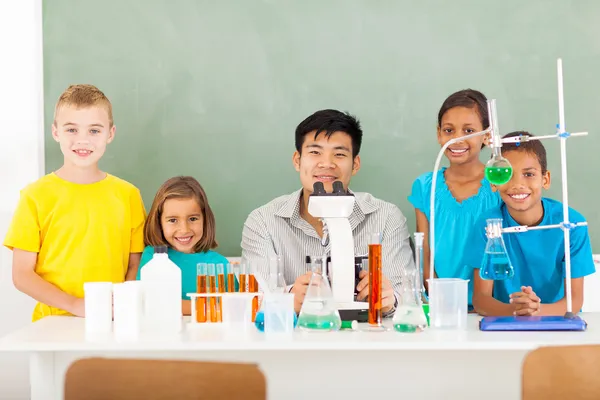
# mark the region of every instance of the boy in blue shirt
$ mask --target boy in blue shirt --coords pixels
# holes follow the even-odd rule
[[[549,229],[503,234],[506,249],[514,270],[514,278],[496,281],[482,279],[479,273],[487,242],[485,231],[487,219],[502,218],[502,228],[524,225],[529,226],[559,224],[563,222],[563,207],[561,202],[542,197],[542,190],[550,187],[550,173],[547,169],[546,151],[539,139],[518,144],[509,143],[502,146],[502,154],[513,166],[513,176],[507,184],[492,187],[499,192],[503,202],[498,208],[491,209],[480,216],[472,232],[465,255],[464,264],[474,269],[474,283],[473,304],[478,314],[495,316],[512,315],[526,316],[539,315],[564,315],[566,311],[564,235],[562,229]],[[582,309],[584,295],[584,277],[595,272],[587,226],[573,228],[570,232],[572,307],[575,311]],[[586,221],[581,214],[569,207],[569,222],[575,223]],[[513,132],[505,136],[534,136],[526,132]]]

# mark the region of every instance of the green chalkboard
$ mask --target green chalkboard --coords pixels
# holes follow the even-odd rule
[[[195,176],[205,188],[216,215],[219,251],[230,256],[239,255],[242,224],[250,211],[277,196],[299,188],[299,179],[291,163],[296,125],[316,109],[333,108],[352,112],[361,119],[365,133],[362,155],[362,169],[352,182],[353,190],[368,191],[401,207],[414,230],[414,211],[406,199],[415,176],[432,169],[438,148],[435,136],[436,113],[447,94],[470,86],[497,100],[500,128],[504,133],[522,128],[537,134],[552,134],[558,121],[556,59],[563,57],[567,130],[590,132],[590,136],[568,141],[570,203],[588,218],[594,246],[600,246],[600,235],[594,235],[600,224],[595,172],[598,168],[600,68],[600,1],[531,0],[482,1],[478,0],[380,0],[237,1],[159,0],[60,0],[44,2],[43,15],[46,172],[59,168],[63,156],[49,135],[54,103],[62,91],[71,83],[95,83],[113,102],[117,136],[101,163],[104,169],[139,186],[148,208],[159,185],[171,176],[186,174]],[[548,196],[560,197],[559,143],[546,140],[554,181]]]

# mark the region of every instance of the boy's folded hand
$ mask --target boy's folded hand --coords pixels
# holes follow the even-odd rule
[[[530,286],[522,286],[520,292],[516,292],[510,295],[510,303],[514,305],[515,308],[514,315],[519,316],[533,316],[539,313],[541,308],[541,300],[535,293]]]

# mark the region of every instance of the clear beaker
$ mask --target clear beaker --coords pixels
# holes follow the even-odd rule
[[[331,288],[329,284],[327,276],[326,257],[313,257],[312,271],[310,280],[298,319],[298,325],[302,330],[311,331],[326,331],[339,330],[341,326],[341,319],[338,311],[335,305]]]
[[[276,337],[290,337],[294,330],[296,322],[294,308],[294,294],[278,292],[265,294],[263,300],[263,304],[261,310],[264,314],[264,331],[267,336]]]
[[[487,280],[500,280],[511,279],[514,275],[514,269],[508,256],[502,234],[502,219],[487,219],[486,233],[488,240],[479,273],[481,278]]]
[[[456,278],[437,278],[428,280],[429,289],[430,321],[431,328],[450,329],[466,329],[467,321],[468,299],[468,284],[469,280],[465,280]]]

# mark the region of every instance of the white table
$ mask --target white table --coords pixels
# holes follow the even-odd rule
[[[74,360],[88,356],[164,358],[249,362],[257,362],[267,378],[269,399],[292,399],[325,398],[325,394],[341,399],[368,398],[401,398],[406,395],[421,399],[520,399],[521,362],[528,351],[543,345],[600,344],[600,313],[582,314],[589,324],[587,332],[482,332],[478,330],[479,316],[469,314],[469,326],[467,331],[448,331],[430,330],[415,334],[402,334],[395,332],[372,333],[345,331],[326,333],[295,333],[292,342],[268,341],[259,331],[253,331],[245,338],[228,336],[214,324],[190,326],[180,335],[167,339],[159,339],[143,336],[134,343],[119,343],[112,338],[94,342],[85,339],[84,319],[70,317],[48,317],[8,335],[0,340],[0,351],[30,352],[31,399],[62,399],[65,371]]]

